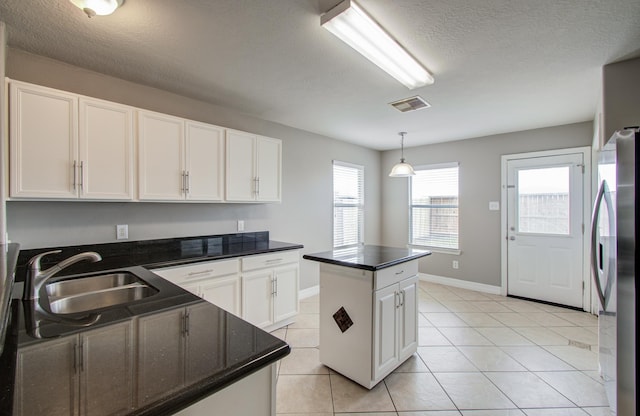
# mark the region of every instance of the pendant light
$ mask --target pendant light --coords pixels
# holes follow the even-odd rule
[[[404,155],[404,136],[408,133],[404,132],[400,132],[399,134],[401,137],[401,156],[400,163],[394,165],[389,175],[391,177],[405,177],[414,176],[415,174],[413,167],[409,164],[405,162]]]

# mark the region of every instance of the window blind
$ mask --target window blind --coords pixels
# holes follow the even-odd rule
[[[334,248],[352,246],[358,245],[363,243],[364,214],[364,168],[361,166],[337,161],[333,161],[333,168],[333,244]]]
[[[416,175],[411,177],[410,188],[410,244],[416,245],[455,250],[459,249],[458,208],[458,196],[459,169],[457,164],[450,164],[419,167],[415,169]]]

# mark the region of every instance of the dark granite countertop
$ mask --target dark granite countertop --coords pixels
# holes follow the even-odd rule
[[[401,248],[372,245],[365,245],[356,247],[341,249],[336,249],[329,251],[303,255],[304,259],[316,261],[335,265],[372,271],[376,271],[402,263],[430,255],[431,251],[408,248]]]
[[[13,244],[0,245],[0,355],[3,349],[6,331],[10,314],[10,306],[14,282],[15,269],[19,250],[19,244],[11,243]]]
[[[118,368],[120,353],[109,359],[114,361],[101,363],[103,352],[125,348],[131,359],[132,376],[118,381],[113,374],[104,374],[105,380],[96,379],[103,390],[99,396],[109,398],[109,405],[123,406],[127,415],[148,415],[171,414],[190,405],[287,355],[290,350],[288,344],[241,319],[176,286],[148,270],[152,268],[302,248],[299,244],[270,241],[268,232],[262,232],[64,247],[62,253],[44,257],[43,270],[64,258],[85,251],[97,251],[104,259],[95,263],[78,263],[56,276],[51,281],[73,278],[72,274],[90,274],[107,271],[124,271],[133,273],[159,292],[151,296],[127,305],[84,313],[64,315],[65,319],[49,315],[44,304],[20,300],[19,292],[24,283],[16,282],[4,350],[0,356],[0,414],[51,414],[75,406],[82,406],[95,400],[108,400],[81,396],[89,395],[82,385],[90,376],[83,374],[70,377],[58,368],[70,362],[73,368],[77,357],[89,357],[91,346],[84,346],[93,334],[106,345],[98,344],[93,371],[90,375],[96,377],[112,368]],[[36,389],[42,392],[55,392],[57,410],[39,408],[37,402],[26,398]],[[35,255],[53,248],[20,251],[16,280],[23,280],[28,259]],[[65,390],[72,378],[81,395]],[[81,327],[83,321],[93,321],[97,314],[98,318],[91,326]],[[170,342],[178,342],[177,347],[171,349]],[[121,339],[112,334],[128,334]],[[31,351],[37,351],[36,355],[26,358]],[[75,353],[79,344],[81,353]]]

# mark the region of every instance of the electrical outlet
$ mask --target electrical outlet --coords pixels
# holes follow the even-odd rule
[[[122,225],[117,225],[116,228],[116,238],[117,240],[128,239],[128,226],[129,225],[126,224]]]
[[[237,231],[244,231],[245,227],[244,221],[242,220],[238,220],[237,223]]]
[[[457,260],[453,260],[452,263],[453,270],[454,269],[459,269],[459,262]]]

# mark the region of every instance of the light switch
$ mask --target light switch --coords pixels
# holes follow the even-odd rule
[[[490,201],[489,204],[489,210],[492,211],[497,211],[500,209],[500,205],[499,201]]]

